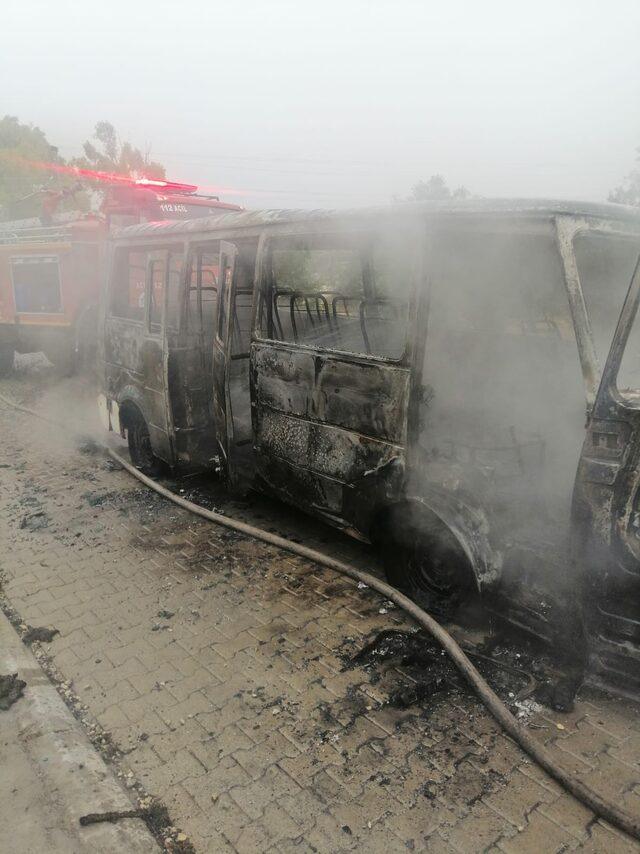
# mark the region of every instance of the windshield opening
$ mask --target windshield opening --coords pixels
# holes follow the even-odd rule
[[[576,234],[573,245],[580,282],[591,326],[600,372],[604,365],[640,249],[640,235],[634,238],[589,231]]]

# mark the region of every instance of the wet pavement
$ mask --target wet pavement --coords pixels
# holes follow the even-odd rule
[[[58,630],[49,640],[33,640],[33,648],[98,748],[106,755],[136,802],[152,795],[169,809],[172,842],[201,851],[407,851],[640,851],[640,846],[597,820],[540,771],[504,735],[433,644],[400,611],[367,588],[280,551],[198,519],[148,491],[100,453],[89,389],[26,372],[0,382],[0,393],[69,422],[68,432],[0,406],[4,467],[0,472],[0,539],[4,603],[26,625]],[[570,714],[554,712],[538,703],[531,691],[532,657],[498,640],[477,664],[498,692],[568,768],[635,814],[640,814],[640,725],[635,705],[583,688]],[[172,487],[219,510],[379,572],[371,551],[301,514],[260,497],[232,501],[220,486],[189,479]]]

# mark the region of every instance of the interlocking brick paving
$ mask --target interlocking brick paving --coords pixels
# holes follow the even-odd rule
[[[405,616],[373,592],[307,562],[201,520],[148,492],[99,454],[82,453],[74,436],[74,414],[68,408],[69,434],[0,405],[3,454],[0,475],[0,555],[5,598],[27,624],[56,627],[60,633],[44,649],[86,709],[86,717],[108,731],[123,755],[116,761],[126,781],[136,781],[167,804],[173,820],[201,852],[387,851],[473,852],[640,851],[639,846],[594,817],[525,758],[471,694],[453,678],[447,688],[413,702],[411,692],[419,681],[416,671],[397,660],[344,666],[367,642],[386,629],[416,630]],[[531,718],[536,734],[554,748],[558,759],[631,811],[640,813],[640,726],[634,705],[584,691],[571,715],[541,711]],[[265,499],[231,500],[214,491],[215,501],[229,513],[369,567],[378,567],[370,551],[319,524]],[[30,377],[1,381],[0,393],[45,405]],[[388,702],[401,694],[405,703]]]

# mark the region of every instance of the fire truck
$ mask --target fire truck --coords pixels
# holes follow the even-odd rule
[[[0,222],[0,375],[6,375],[13,370],[15,353],[43,352],[60,371],[67,374],[91,360],[95,346],[98,296],[104,273],[106,241],[113,228],[141,222],[196,218],[210,215],[224,209],[231,211],[243,210],[238,205],[222,202],[218,197],[198,194],[194,185],[148,179],[134,179],[100,174],[100,180],[110,182],[99,214],[56,213],[56,208],[69,191],[43,192],[42,215],[37,218]]]

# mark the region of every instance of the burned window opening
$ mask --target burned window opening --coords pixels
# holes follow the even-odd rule
[[[185,296],[185,326],[190,332],[203,335],[205,341],[212,341],[217,314],[219,283],[219,243],[197,247],[192,251],[187,274],[187,286]]]
[[[368,240],[363,244],[335,236],[319,238],[283,238],[271,242],[266,261],[266,271],[262,281],[258,328],[262,338],[322,349],[399,360],[404,356],[408,327],[409,301],[413,276],[406,264],[407,252],[397,254],[398,268],[394,276],[384,262],[384,252],[389,250],[382,237],[376,242]]]
[[[573,238],[573,248],[577,269],[592,332],[597,360],[600,367],[604,365],[640,249],[637,238],[582,228]]]

